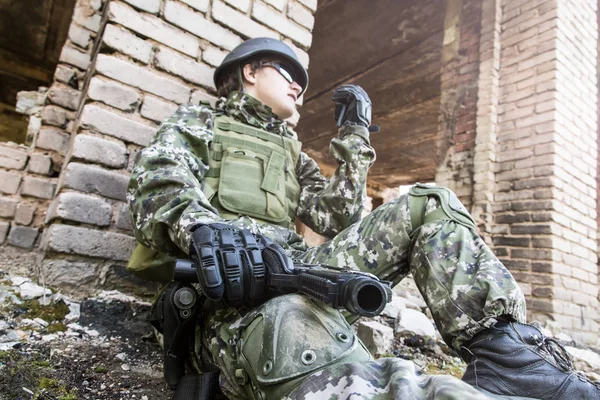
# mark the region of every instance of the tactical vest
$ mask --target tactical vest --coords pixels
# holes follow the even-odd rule
[[[246,125],[228,116],[217,116],[213,126],[214,138],[209,153],[209,170],[205,176],[203,191],[212,205],[223,219],[234,219],[241,215],[247,215],[261,222],[279,225],[295,231],[295,218],[299,200],[300,188],[295,172],[301,149],[301,142]],[[175,258],[138,244],[129,260],[127,270],[142,278],[157,281],[167,281],[172,279]]]
[[[295,172],[301,149],[301,142],[246,125],[228,116],[218,116],[215,120],[213,131],[215,135],[209,155],[209,170],[205,177],[205,185],[203,191],[213,206],[218,210],[221,217],[225,219],[233,219],[241,215],[246,215],[263,222],[279,225],[293,230],[299,200],[300,188]]]

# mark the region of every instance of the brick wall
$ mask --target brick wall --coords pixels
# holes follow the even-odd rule
[[[70,126],[63,131],[72,135],[63,150],[64,162],[58,178],[52,178],[57,190],[48,191],[48,198],[53,199],[47,212],[43,243],[45,257],[42,263],[42,275],[46,282],[56,285],[79,285],[88,282],[98,285],[128,284],[119,277],[135,243],[131,230],[131,222],[125,200],[126,186],[137,152],[151,140],[160,122],[175,111],[180,104],[205,100],[214,102],[215,89],[212,80],[213,71],[230,50],[248,37],[267,36],[282,39],[295,49],[303,63],[308,66],[307,50],[311,42],[316,0],[272,0],[180,0],[110,0],[99,6],[97,24],[93,26],[98,34],[97,46],[86,55],[68,45],[63,53],[83,68],[90,65],[81,81],[80,101],[62,102],[60,109],[52,107],[55,116],[67,108],[70,114],[56,123]],[[50,91],[69,88],[57,79]],[[78,29],[87,32],[86,28],[77,23]]]
[[[479,72],[479,83],[477,101],[476,134],[473,161],[473,190],[471,212],[473,217],[478,223],[479,232],[487,243],[491,243],[491,235],[493,223],[493,215],[494,193],[496,189],[494,167],[496,159],[497,123],[497,117],[499,97],[499,83],[501,43],[501,23],[502,9],[500,0],[485,1],[482,6],[482,17],[479,50],[480,55]]]
[[[445,12],[442,60],[437,183],[453,188],[478,221],[481,232],[520,283],[527,297],[531,318],[558,320],[576,339],[589,341],[598,327],[597,253],[597,96],[597,5],[590,0],[500,0],[447,0]],[[30,115],[27,145],[0,144],[0,241],[4,249],[43,247],[42,280],[55,285],[111,285],[124,282],[122,268],[135,244],[125,199],[127,181],[137,152],[150,141],[159,123],[181,104],[215,100],[212,73],[228,51],[248,37],[268,36],[282,39],[294,47],[302,61],[308,66],[307,50],[311,43],[316,0],[79,0],[52,86],[20,95],[19,110]]]
[[[475,140],[479,67],[479,42],[480,38],[482,2],[474,0],[448,0],[444,25],[445,31],[442,50],[441,99],[438,123],[439,141],[438,146],[439,164],[435,179],[436,184],[451,188],[469,209],[473,201],[473,160]]]
[[[552,208],[552,170],[553,158],[547,145],[553,141],[553,103],[555,93],[551,84],[554,80],[552,70],[555,64],[556,4],[551,9],[552,2],[511,2],[504,7],[502,18],[502,42],[500,88],[496,165],[495,224],[493,231],[493,242],[497,254],[520,282],[528,301],[529,310],[535,318],[543,317],[538,312],[550,312],[548,303],[533,297],[533,290],[551,284],[551,276],[552,246],[551,237],[553,224],[550,212]]]
[[[596,91],[596,36],[588,33],[597,31],[595,3],[583,1],[579,3],[547,1],[543,2],[511,2],[505,6],[502,25],[502,68],[500,82],[499,126],[496,182],[497,186],[495,212],[494,243],[496,251],[521,283],[526,293],[531,317],[542,320],[551,318],[559,322],[576,337],[585,340],[596,329],[597,308],[596,223]]]
[[[597,189],[596,185],[597,167],[597,58],[596,54],[598,30],[597,17],[597,1],[571,0],[558,3],[558,25],[559,33],[556,48],[556,93],[554,158],[554,210],[553,219],[559,226],[554,236],[553,273],[553,298],[554,319],[575,333],[577,337],[595,340],[599,329],[598,310],[597,222]]]
[[[42,88],[37,92],[23,92],[18,95],[17,111],[29,115],[26,144],[0,143],[0,225],[0,244],[6,243],[17,248],[31,249],[37,247],[44,224],[45,213],[55,194],[58,177],[68,151],[70,134],[73,129],[76,112],[79,106],[84,77],[90,62],[94,42],[101,24],[101,16],[102,2],[98,0],[79,1],[75,8],[66,43],[61,53],[53,83],[50,88]]]
[[[593,342],[598,325],[596,188],[597,164],[597,92],[596,77],[597,37],[596,5],[592,2],[512,1],[499,5],[489,1],[489,13],[483,7],[483,25],[494,34],[486,39],[485,28],[481,38],[481,59],[475,163],[474,195],[476,199],[473,210],[487,239],[491,239],[495,252],[518,280],[526,295],[530,318],[556,320],[576,339]]]
[[[478,9],[467,0],[447,2],[444,45],[442,51],[442,100],[440,114],[441,161],[435,182],[453,188],[477,220],[480,232],[519,282],[526,296],[530,318],[556,320],[576,339],[593,343],[598,327],[597,246],[597,169],[598,161],[597,80],[598,36],[597,5],[594,1],[523,0],[481,2],[480,17],[474,16]],[[463,38],[471,26],[477,26],[474,20],[480,21],[477,41]],[[470,61],[476,62],[477,71],[471,70]]]

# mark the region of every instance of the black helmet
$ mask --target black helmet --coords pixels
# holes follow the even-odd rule
[[[302,88],[302,93],[304,93],[308,85],[308,74],[306,70],[302,65],[293,50],[288,45],[277,39],[263,37],[250,39],[245,41],[232,50],[224,59],[218,68],[217,66],[213,76],[216,87],[223,76],[230,66],[236,65],[254,55],[276,55],[281,57],[290,62],[291,66],[294,70],[296,81]]]

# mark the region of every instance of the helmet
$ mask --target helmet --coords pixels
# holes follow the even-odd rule
[[[217,67],[213,75],[215,86],[217,86],[222,77],[231,66],[239,65],[243,61],[252,56],[259,55],[275,55],[281,57],[289,62],[294,71],[297,82],[302,88],[302,93],[304,93],[308,85],[308,74],[305,68],[303,67],[294,51],[288,45],[277,39],[261,37],[247,40],[236,47],[226,56],[219,67]]]

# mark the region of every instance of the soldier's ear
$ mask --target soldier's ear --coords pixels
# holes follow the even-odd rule
[[[245,84],[247,83],[252,85],[256,83],[256,71],[251,64],[245,64],[242,70],[243,79]]]

